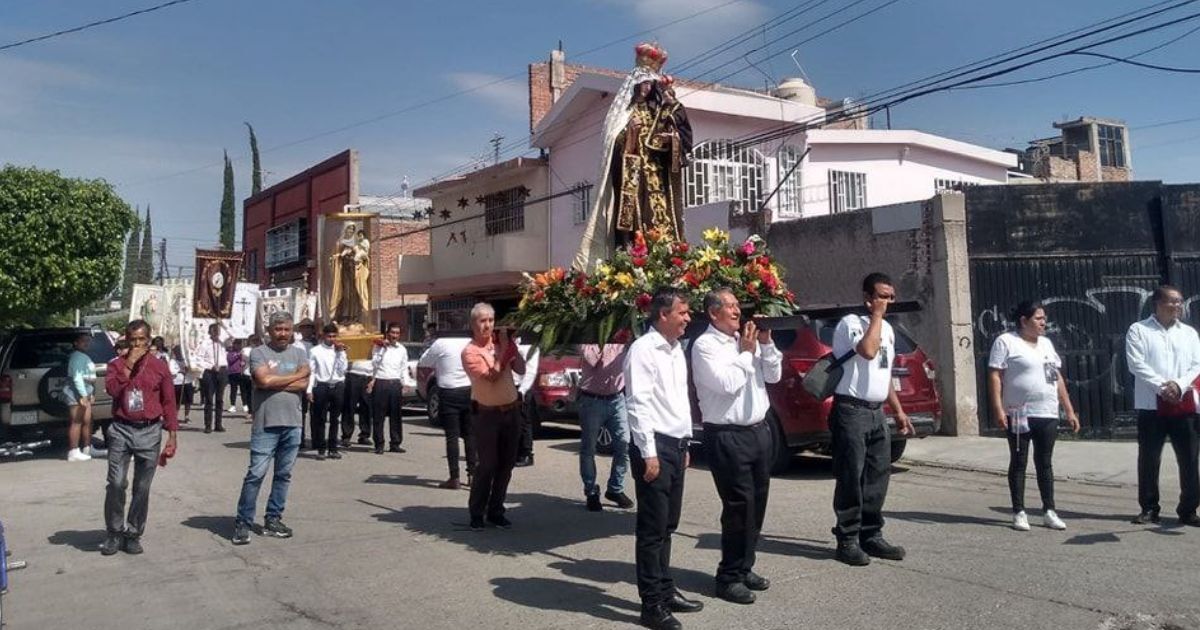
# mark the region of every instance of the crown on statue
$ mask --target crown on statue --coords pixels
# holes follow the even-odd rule
[[[665,64],[668,58],[667,52],[656,44],[650,43],[643,43],[635,46],[636,60],[636,66],[645,68],[653,72],[658,73]]]

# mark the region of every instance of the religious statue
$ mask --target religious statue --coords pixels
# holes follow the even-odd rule
[[[576,268],[590,270],[598,262],[609,258],[616,248],[632,241],[635,232],[655,229],[672,239],[683,239],[683,169],[689,164],[692,147],[692,129],[685,110],[675,94],[672,77],[659,74],[667,59],[667,52],[652,44],[641,44],[636,47],[636,66],[617,92],[605,118],[600,172],[588,223],[574,262]]]
[[[363,315],[370,310],[369,297],[369,255],[370,245],[363,230],[355,223],[349,222],[344,225],[341,237],[336,243],[334,252],[331,257],[331,274],[332,284],[329,307],[333,320],[343,325],[361,322]]]

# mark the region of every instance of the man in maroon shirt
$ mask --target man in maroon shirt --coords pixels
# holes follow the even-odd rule
[[[140,554],[143,550],[140,541],[146,521],[150,488],[158,464],[162,430],[169,433],[163,453],[168,458],[176,452],[178,421],[172,376],[166,363],[149,351],[150,326],[143,320],[135,320],[126,325],[125,336],[131,347],[128,354],[109,363],[106,375],[106,389],[112,398],[112,422],[109,428],[107,489],[104,507],[107,535],[101,549],[102,555],[112,555],[122,548],[129,554]],[[125,506],[130,460],[135,460],[132,490],[132,500],[126,519]]]

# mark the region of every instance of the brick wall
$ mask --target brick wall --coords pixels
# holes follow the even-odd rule
[[[398,283],[398,255],[430,255],[430,231],[424,231],[400,237],[388,238],[397,235],[430,227],[428,220],[420,220],[385,218],[376,222],[378,255],[373,262],[377,267],[372,271],[379,280],[380,307],[384,309],[401,305],[427,302],[425,295],[400,295],[397,291]]]
[[[1094,182],[1098,181],[1097,176],[1098,156],[1092,152],[1080,149],[1076,158],[1077,168],[1077,180],[1083,182]]]
[[[1120,167],[1102,166],[1102,181],[1107,182],[1127,182],[1132,180],[1131,172],[1129,168]]]

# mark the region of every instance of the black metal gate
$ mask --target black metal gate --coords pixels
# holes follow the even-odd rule
[[[1185,318],[1194,325],[1200,308],[1190,308],[1200,292],[1200,254],[1194,251],[1200,244],[1200,187],[1162,186],[1154,181],[1128,184],[1065,184],[971,188],[967,190],[968,238],[979,405],[983,432],[999,432],[987,396],[987,356],[996,337],[1013,325],[1008,312],[1021,300],[1038,300],[1044,305],[1048,321],[1047,334],[1063,359],[1068,390],[1083,423],[1083,435],[1090,437],[1128,437],[1135,431],[1131,377],[1125,364],[1124,336],[1130,324],[1151,314],[1150,297],[1155,287],[1167,281],[1179,287],[1186,298]]]

